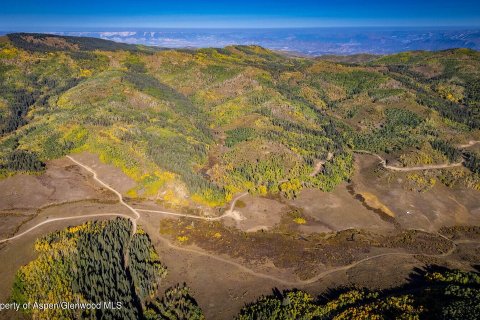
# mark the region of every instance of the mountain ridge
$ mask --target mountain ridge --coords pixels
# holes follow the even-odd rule
[[[378,57],[359,63],[342,63],[309,58],[291,58],[258,46],[229,46],[221,49],[171,50],[122,50],[107,42],[113,51],[106,51],[90,45],[90,40],[56,37],[56,43],[47,36],[23,35],[11,36],[10,42],[1,43],[2,123],[2,168],[4,175],[22,169],[10,163],[21,158],[26,170],[43,167],[37,163],[73,152],[87,151],[99,154],[101,159],[119,167],[138,184],[128,195],[132,197],[154,197],[180,205],[222,206],[235,194],[246,190],[262,195],[279,193],[286,197],[294,197],[301,189],[311,187],[329,191],[353,174],[353,150],[360,149],[385,154],[406,166],[457,161],[454,145],[478,135],[479,119],[477,90],[480,53],[469,48],[432,52],[410,52]],[[475,181],[477,155],[471,154],[472,172],[464,176]],[[319,161],[324,161],[323,169],[317,175],[310,175]],[[33,50],[24,50],[25,40]]]

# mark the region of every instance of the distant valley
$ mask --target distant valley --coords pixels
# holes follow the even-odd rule
[[[480,49],[480,29],[473,27],[419,27],[415,28],[399,27],[358,27],[330,28],[259,29],[140,29],[83,31],[79,30],[64,31],[60,30],[50,30],[53,34],[76,36],[92,37],[126,43],[171,48],[189,48],[222,47],[230,45],[258,45],[269,49],[311,56],[330,54],[347,55],[362,53],[377,54],[388,54],[416,50],[442,50],[454,48],[461,48]]]

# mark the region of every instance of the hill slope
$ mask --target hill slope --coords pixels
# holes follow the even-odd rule
[[[303,58],[288,58],[257,46],[232,46],[221,49],[140,51],[131,46],[81,38],[13,34],[0,42],[0,159],[2,176],[21,171],[41,171],[45,161],[74,152],[87,151],[98,154],[103,161],[114,164],[138,183],[129,193],[129,197],[146,197],[176,205],[221,206],[236,193],[247,190],[256,194],[279,193],[292,198],[305,186],[329,191],[353,174],[353,151],[360,149],[380,154],[405,166],[460,161],[461,154],[455,145],[479,138],[480,115],[479,111],[480,53],[464,49],[435,52],[412,52],[369,59],[359,65]],[[441,181],[479,188],[478,154],[470,152],[466,166],[442,173]]]

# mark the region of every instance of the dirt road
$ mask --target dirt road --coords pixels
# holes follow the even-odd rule
[[[335,272],[348,270],[362,263],[375,259],[388,256],[414,256],[418,255],[437,258],[450,256],[455,250],[456,246],[456,242],[452,241],[452,247],[447,253],[433,255],[420,253],[415,253],[395,252],[379,254],[361,259],[347,265],[331,268],[320,273],[310,279],[302,280],[290,281],[271,275],[257,272],[241,264],[215,255],[204,251],[183,246],[176,245],[166,238],[160,236],[160,240],[169,247],[176,250],[192,253],[208,257],[235,267],[248,274],[258,277],[271,280],[285,285],[294,286],[303,286],[311,284]],[[89,167],[69,156],[66,156],[73,162],[86,170],[92,174],[94,179],[100,184],[117,195],[120,203],[131,211],[134,215],[133,217],[128,215],[117,213],[110,213],[67,217],[59,218],[52,218],[37,224],[21,233],[6,239],[0,240],[0,243],[14,240],[22,236],[43,225],[57,221],[73,220],[83,218],[96,218],[104,216],[114,216],[126,218],[131,220],[136,231],[137,222],[141,217],[139,211],[152,212],[156,212],[164,214],[206,220],[216,220],[231,216],[237,200],[246,195],[248,193],[244,193],[236,197],[232,202],[229,209],[221,216],[217,217],[202,217],[179,213],[164,211],[136,209],[124,202],[122,194],[98,178],[97,173]],[[462,244],[463,239],[457,242]],[[472,241],[479,243],[480,241]],[[381,157],[377,156],[383,161]]]
[[[442,169],[462,166],[464,162],[463,160],[455,163],[451,163],[431,165],[426,165],[410,167],[400,167],[387,165],[386,160],[379,155],[365,150],[355,150],[354,152],[358,153],[367,154],[377,157],[380,161],[381,164],[383,168],[388,169],[394,171],[406,172],[415,171],[427,170],[438,169]]]

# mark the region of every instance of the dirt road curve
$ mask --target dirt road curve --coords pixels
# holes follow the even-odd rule
[[[388,169],[394,171],[408,172],[413,171],[429,170],[436,169],[442,169],[462,166],[464,162],[463,160],[455,163],[442,164],[432,165],[427,165],[411,167],[403,167],[391,166],[386,164],[386,160],[381,157],[380,155],[364,150],[356,150],[353,152],[367,154],[377,157],[380,161],[381,165],[386,169]]]
[[[234,213],[234,208],[237,201],[241,198],[249,194],[247,193],[249,192],[245,192],[234,198],[231,204],[229,209],[225,211],[225,213],[220,216],[216,217],[207,217],[187,214],[156,210],[146,209],[135,209],[138,211],[142,212],[157,213],[175,216],[185,217],[195,219],[209,221],[213,221],[220,220],[224,218],[229,217],[236,220],[240,220],[243,218],[239,216],[240,215]]]
[[[478,143],[480,143],[480,140],[470,140],[467,144],[463,144],[457,145],[458,148],[463,149],[468,148]]]
[[[66,157],[76,164],[93,174],[93,178],[100,184],[114,193],[118,197],[119,201],[119,203],[126,207],[127,208],[134,214],[136,218],[135,219],[131,219],[133,224],[133,234],[136,233],[137,227],[137,221],[140,217],[140,214],[132,207],[126,203],[125,203],[121,194],[121,193],[116,190],[98,178],[96,171],[76,160],[70,156],[67,155]]]
[[[74,216],[59,218],[52,218],[44,221],[16,235],[9,238],[0,240],[0,243],[2,243],[16,239],[27,234],[35,229],[36,229],[43,225],[54,222],[68,220],[72,220],[86,218],[110,217],[123,217],[127,219],[131,219],[133,218],[127,215],[116,213],[105,213],[103,214],[98,214],[84,215]]]
[[[447,257],[455,251],[456,246],[456,242],[452,241],[452,247],[448,252],[441,254],[433,255],[418,253],[393,252],[380,254],[364,258],[347,265],[331,268],[318,274],[314,277],[305,280],[289,281],[283,279],[272,275],[257,272],[241,264],[215,255],[204,251],[182,246],[176,245],[165,238],[160,236],[161,241],[171,248],[175,250],[187,252],[208,257],[235,267],[246,273],[256,277],[267,279],[289,286],[303,286],[314,283],[327,276],[338,271],[347,270],[367,261],[388,256],[414,256],[419,255],[429,257]],[[96,172],[89,167],[69,156],[66,156],[73,162],[91,173],[97,182],[117,195],[120,203],[131,211],[134,215],[133,217],[128,215],[117,213],[111,213],[97,214],[48,219],[16,235],[6,239],[0,240],[0,243],[14,240],[22,236],[43,225],[58,221],[72,220],[84,218],[94,218],[112,216],[122,217],[131,220],[136,231],[137,222],[141,217],[139,211],[152,212],[156,212],[164,214],[198,219],[211,220],[216,220],[228,217],[235,217],[233,213],[236,201],[248,193],[244,193],[236,197],[232,202],[229,209],[221,216],[213,218],[209,217],[202,217],[185,214],[163,211],[136,209],[125,203],[121,194],[111,186],[99,179]],[[469,240],[469,242],[475,242],[480,243],[480,241],[473,241]],[[463,239],[457,242],[462,243]]]

